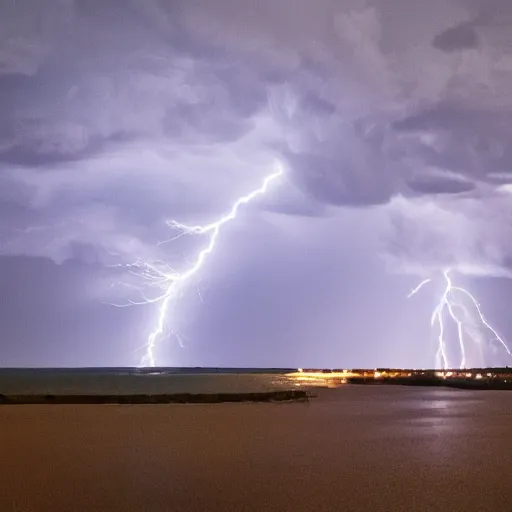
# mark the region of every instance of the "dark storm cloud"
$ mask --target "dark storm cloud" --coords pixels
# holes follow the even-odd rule
[[[254,189],[278,159],[286,170],[286,180],[263,201],[247,209],[237,227],[254,226],[257,209],[268,211],[268,223],[284,237],[301,232],[297,219],[304,223],[339,221],[341,226],[330,226],[321,242],[344,233],[337,250],[360,254],[346,260],[353,272],[369,245],[359,241],[363,227],[379,242],[371,246],[401,271],[422,273],[449,265],[475,274],[506,273],[512,252],[505,235],[512,209],[507,185],[512,182],[511,118],[512,84],[510,2],[475,0],[389,0],[385,5],[375,0],[297,0],[293,2],[227,0],[182,2],[155,0],[117,2],[113,0],[44,0],[0,3],[0,177],[1,250],[4,254],[40,256],[59,262],[80,260],[90,265],[122,264],[136,260],[186,262],[201,239],[161,245],[157,243],[172,237],[164,221],[173,218],[194,223],[215,218],[240,195]],[[230,251],[224,244],[210,265],[220,272]],[[251,231],[251,248],[266,244],[267,231]],[[250,278],[267,282],[280,274],[278,268]],[[362,225],[347,213],[347,206],[369,216]],[[232,234],[227,233],[225,244],[237,243]],[[249,265],[240,277],[239,286],[250,272]],[[291,251],[281,262],[295,258]]]
[[[476,181],[488,181],[496,173],[509,173],[512,168],[512,153],[509,143],[512,132],[512,122],[509,107],[504,110],[476,108],[455,103],[443,102],[408,117],[395,123],[394,128],[399,133],[412,135],[416,142],[415,152],[428,164],[456,171]]]
[[[419,195],[450,194],[454,194],[468,192],[474,189],[474,184],[468,180],[460,179],[456,176],[452,177],[448,176],[436,176],[420,175],[416,179],[412,178],[407,182],[411,190]]]
[[[512,277],[512,268],[509,263],[512,252],[512,210],[510,206],[511,193],[507,189],[491,193],[486,193],[484,197],[477,193],[460,194],[456,199],[445,197],[436,199],[425,197],[411,201],[398,197],[388,205],[389,217],[392,226],[388,240],[391,245],[388,256],[391,266],[395,270],[421,275],[429,275],[441,269],[451,268],[470,275],[491,275]]]
[[[474,49],[478,47],[479,43],[479,39],[472,23],[467,23],[452,27],[436,36],[433,41],[433,47],[449,52],[467,49]]]
[[[375,175],[371,167],[377,164],[377,157],[369,151],[365,153],[353,154],[347,156],[334,151],[325,144],[318,144],[326,149],[324,154],[301,152],[294,153],[290,152],[287,156],[287,160],[297,175],[296,182],[312,197],[321,203],[332,205],[339,205],[361,206],[378,204],[386,202],[389,198],[393,185],[393,175],[386,173],[385,162],[382,167],[382,173]],[[357,155],[360,158],[349,158]]]
[[[168,159],[167,188],[175,188],[178,173],[194,182],[198,166],[210,165],[208,149],[225,147],[234,161],[242,151],[249,160],[281,157],[289,166],[291,181],[315,202],[333,205],[372,205],[386,203],[392,195],[449,194],[472,190],[487,174],[508,173],[510,124],[505,113],[494,114],[488,105],[466,106],[481,90],[470,85],[462,90],[459,83],[466,76],[482,81],[478,74],[482,64],[498,57],[499,64],[483,84],[489,91],[504,86],[505,57],[491,37],[494,15],[482,16],[477,4],[452,4],[443,15],[422,23],[425,36],[430,33],[436,49],[473,51],[464,64],[429,52],[427,37],[423,48],[398,50],[408,36],[400,33],[398,13],[405,3],[394,0],[397,10],[384,13],[372,4],[354,0],[341,5],[325,0],[319,9],[301,1],[294,12],[270,4],[242,7],[226,0],[207,13],[200,2],[179,8],[168,2],[128,2],[122,7],[111,2],[62,2],[57,6],[43,3],[32,11],[21,5],[4,6],[6,20],[10,16],[10,33],[3,50],[3,103],[0,157],[5,169],[13,166],[27,168],[25,183],[44,189],[44,206],[52,210],[51,199],[67,195],[70,208],[76,199],[72,181],[67,177],[65,189],[56,177],[50,185],[35,176],[38,167],[49,173],[64,176],[66,165],[77,176],[90,166],[109,167],[108,158],[138,144]],[[114,180],[99,178],[96,192],[90,172],[87,185],[92,198],[130,216],[147,216],[144,206],[128,205]],[[440,66],[441,73],[430,76],[412,68],[421,56]],[[126,191],[149,179],[142,172],[126,172],[122,185]],[[191,152],[205,154],[180,172],[172,163]],[[413,108],[418,99],[430,106],[419,113]],[[462,104],[455,104],[449,95],[462,92]],[[485,48],[478,46],[476,31],[482,31]],[[253,139],[249,150],[239,142]],[[422,21],[411,16],[411,26]],[[360,126],[372,126],[371,134]],[[172,205],[164,215],[174,214]],[[79,192],[87,203],[86,191]]]

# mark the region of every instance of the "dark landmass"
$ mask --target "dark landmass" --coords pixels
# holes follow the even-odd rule
[[[336,387],[343,384],[383,385],[422,386],[439,386],[455,388],[478,390],[512,390],[512,368],[506,367],[495,368],[490,367],[486,368],[438,369],[407,369],[387,368],[365,369],[299,369],[293,374],[294,378],[304,383],[316,381],[329,387]]]
[[[280,391],[241,393],[193,394],[185,393],[176,394],[132,395],[32,395],[0,395],[0,404],[7,405],[46,405],[55,404],[59,405],[68,404],[158,404],[188,404],[192,403],[205,404],[244,402],[272,402],[295,401],[308,401],[308,393],[303,390],[284,390]]]
[[[489,376],[484,376],[480,373],[472,373],[467,376],[439,376],[443,372],[427,373],[413,374],[409,376],[387,376],[379,375],[378,377],[372,376],[353,376],[346,379],[348,384],[383,385],[424,386],[438,386],[463,389],[480,390],[512,390],[512,375],[508,374],[509,378],[501,375],[493,374]]]

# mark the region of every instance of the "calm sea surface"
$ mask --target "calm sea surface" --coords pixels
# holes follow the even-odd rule
[[[208,368],[202,369],[176,368],[141,369],[137,368],[82,368],[78,369],[0,369],[0,394],[7,394],[148,394],[169,393],[213,393],[270,391],[297,386],[297,382],[286,376],[293,369],[268,369]]]
[[[154,512],[173,511],[264,512],[512,512],[512,393],[507,391],[476,391],[419,387],[346,385],[334,390],[319,389],[316,398],[307,403],[253,404],[86,406],[0,406],[0,511],[52,512],[69,511]],[[155,379],[164,389],[199,389],[274,386],[281,374],[155,375],[149,380],[130,381],[115,388],[125,390],[126,386],[156,386]],[[99,375],[94,378],[112,387],[112,374]],[[62,377],[49,372],[56,385]],[[85,382],[75,375],[76,382],[83,386]]]

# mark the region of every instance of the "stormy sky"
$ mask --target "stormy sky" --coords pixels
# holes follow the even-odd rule
[[[451,268],[453,280],[476,295],[488,320],[504,338],[512,340],[512,281],[512,2],[506,0],[190,0],[2,0],[0,7],[0,366],[137,366],[157,318],[159,303],[118,308],[162,292],[129,264],[140,262],[185,271],[208,240],[204,236],[184,237],[159,245],[174,235],[165,222],[173,220],[195,224],[213,221],[230,209],[236,198],[258,187],[278,162],[286,172],[265,197],[240,210],[240,215],[222,230],[214,253],[183,290],[166,323],[166,333],[179,332],[183,347],[172,334],[156,350],[156,363],[163,366],[434,366],[437,334],[429,319],[443,291],[442,270]],[[484,331],[473,364],[509,364],[511,359]],[[406,299],[411,289],[427,276],[434,281],[413,298]],[[456,331],[447,329],[447,343],[456,345]]]

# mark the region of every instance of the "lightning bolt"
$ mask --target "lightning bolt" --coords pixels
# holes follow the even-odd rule
[[[204,225],[187,225],[173,220],[166,223],[171,229],[179,231],[177,235],[159,244],[166,243],[187,235],[208,235],[207,244],[197,254],[190,267],[185,272],[177,272],[164,263],[160,262],[153,264],[145,262],[138,262],[130,265],[130,270],[146,281],[148,285],[156,287],[163,291],[154,298],[148,298],[143,293],[140,301],[130,301],[126,306],[158,303],[158,313],[155,326],[144,345],[145,353],[141,362],[142,366],[155,366],[155,350],[158,344],[169,335],[174,335],[177,339],[181,346],[183,346],[182,338],[178,332],[173,330],[166,332],[166,326],[169,321],[169,314],[182,294],[182,289],[203,266],[215,248],[222,228],[228,223],[236,218],[240,208],[266,193],[271,184],[284,174],[282,167],[278,164],[278,169],[265,178],[260,187],[237,199],[227,214],[215,221]]]
[[[436,355],[437,364],[442,366],[443,369],[448,369],[450,366],[447,355],[447,346],[445,338],[445,327],[444,320],[446,311],[457,327],[457,336],[461,357],[459,368],[465,368],[467,364],[466,351],[466,330],[464,322],[456,313],[457,309],[462,310],[465,319],[471,316],[468,309],[461,300],[465,298],[476,312],[476,319],[484,327],[492,333],[493,337],[491,341],[497,341],[506,351],[512,357],[512,353],[504,340],[492,326],[487,321],[476,298],[467,289],[453,285],[449,269],[443,271],[443,275],[446,285],[440,299],[433,312],[431,318],[431,325],[438,324],[439,331],[438,336],[438,347]],[[421,289],[432,281],[429,277],[422,281],[409,293],[408,298],[410,298],[417,294]],[[476,337],[470,336],[473,340]]]

